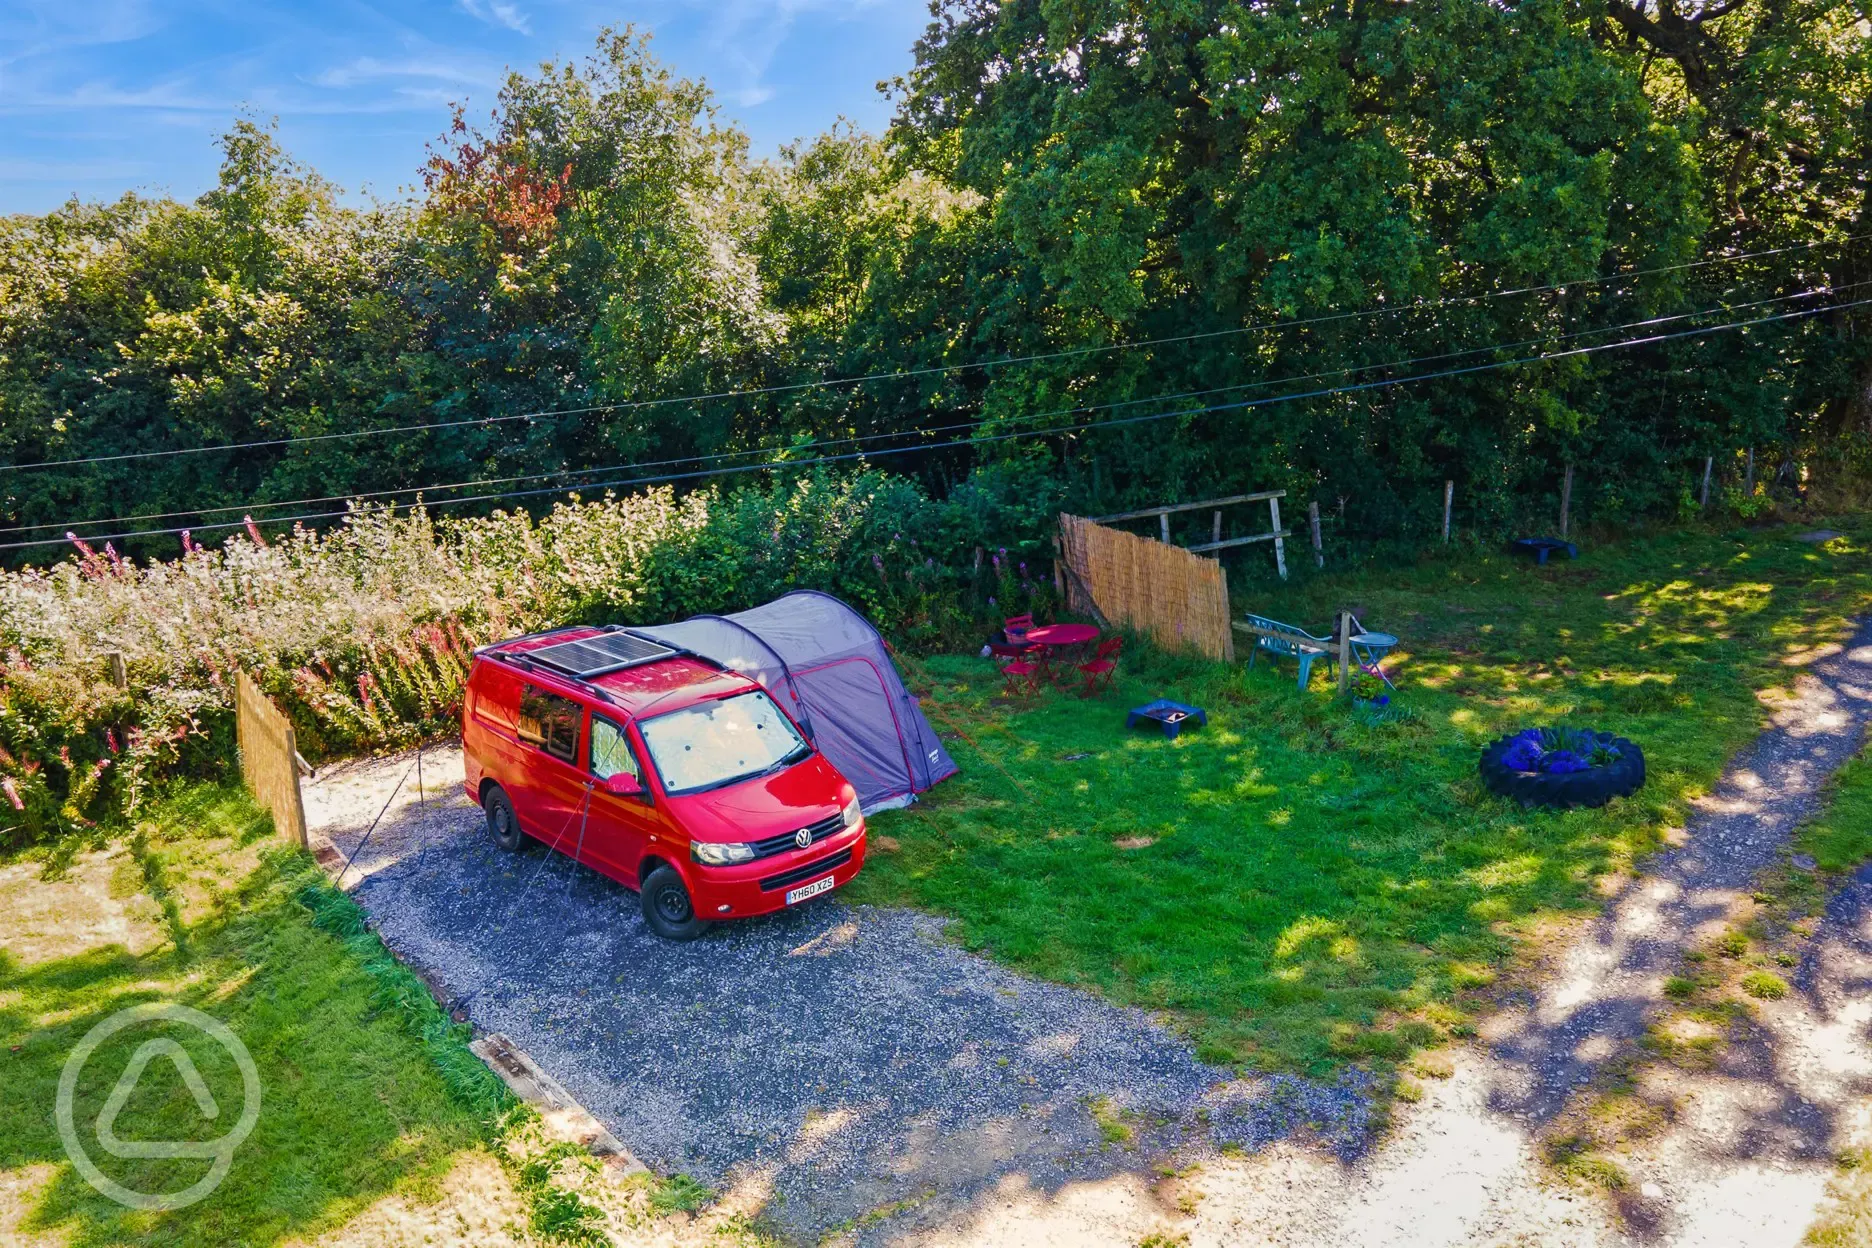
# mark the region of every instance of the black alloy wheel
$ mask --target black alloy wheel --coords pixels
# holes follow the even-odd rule
[[[491,787],[482,801],[488,832],[498,847],[507,852],[515,852],[521,848],[524,837],[510,799],[501,788]]]
[[[676,941],[689,941],[699,936],[710,924],[696,915],[692,901],[680,874],[669,866],[659,866],[644,879],[640,895],[640,905],[645,924],[659,937]]]

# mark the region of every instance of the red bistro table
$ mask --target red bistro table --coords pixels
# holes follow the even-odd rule
[[[1055,656],[1074,647],[1081,647],[1097,640],[1100,634],[1096,626],[1070,623],[1043,626],[1030,629],[1026,634],[1026,640],[1042,647],[1040,657],[1049,681],[1056,680],[1057,676],[1052,667]]]

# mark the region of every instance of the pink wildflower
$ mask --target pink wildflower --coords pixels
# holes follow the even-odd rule
[[[190,530],[184,529],[181,533],[181,543],[185,557],[202,548],[192,541]]]
[[[243,523],[249,536],[256,546],[265,547],[267,544],[259,528],[250,515],[243,515]]]
[[[68,530],[66,536],[80,552],[79,568],[81,574],[88,579],[97,579],[104,575],[110,565],[90,546],[73,532]]]
[[[114,729],[107,728],[106,737],[107,745],[111,753],[116,754],[119,749],[118,739],[115,733]]]
[[[15,782],[12,777],[0,778],[0,789],[3,789],[12,806],[18,811],[25,811],[25,805],[17,789]]]

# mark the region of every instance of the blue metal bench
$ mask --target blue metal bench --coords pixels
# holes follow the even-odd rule
[[[1248,613],[1245,617],[1246,627],[1240,630],[1254,636],[1254,646],[1250,653],[1248,665],[1251,669],[1259,653],[1264,651],[1272,655],[1296,658],[1299,662],[1299,688],[1306,689],[1313,664],[1320,657],[1328,657],[1330,665],[1333,642],[1331,638],[1313,635],[1298,627],[1271,618]]]

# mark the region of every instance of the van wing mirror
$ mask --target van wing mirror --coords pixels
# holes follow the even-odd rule
[[[619,772],[605,779],[602,783],[603,790],[608,794],[619,797],[640,796],[644,795],[644,789],[637,777],[627,772]]]

